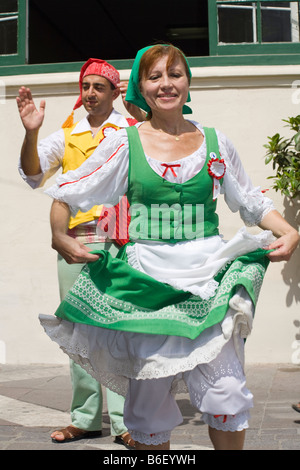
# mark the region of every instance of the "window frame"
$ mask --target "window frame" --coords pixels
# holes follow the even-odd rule
[[[221,51],[217,43],[218,32],[217,27],[217,0],[208,0],[209,53],[209,56],[200,56],[188,57],[190,67],[236,66],[240,66],[249,65],[253,66],[266,65],[300,65],[300,50],[298,43],[288,43],[288,52],[282,53],[276,44],[263,44],[263,52],[257,44],[250,44],[250,48],[246,45],[238,45],[233,51],[232,45],[228,46],[227,50],[223,49]],[[18,53],[13,55],[4,55],[0,56],[0,76],[4,77],[7,76],[52,73],[79,72],[84,62],[67,62],[40,64],[28,64],[27,59],[28,53],[27,48],[28,0],[18,0],[19,15],[18,30]],[[105,58],[115,67],[119,70],[130,70],[133,64],[134,58],[112,60]],[[240,0],[243,2],[248,0]],[[292,47],[296,45],[296,49]]]
[[[17,52],[14,54],[6,54],[0,55],[0,66],[15,65],[19,65],[26,64],[27,60],[27,0],[18,0],[18,11],[14,13],[18,16],[17,39]]]
[[[210,0],[208,5],[209,23],[209,32],[210,56],[222,56],[249,55],[253,54],[264,55],[272,54],[276,55],[285,54],[300,54],[300,42],[294,42],[288,43],[284,42],[268,43],[261,43],[261,33],[260,28],[258,28],[257,35],[258,43],[242,43],[218,44],[218,5],[221,4],[243,5],[245,3],[254,3],[259,4],[259,7],[256,12],[257,16],[257,23],[260,24],[261,20],[260,11],[260,2],[288,2],[291,0],[238,0],[234,1],[230,0]],[[300,12],[300,2],[298,0],[299,10]]]

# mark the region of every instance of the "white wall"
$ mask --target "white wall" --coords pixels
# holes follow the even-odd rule
[[[46,117],[40,133],[41,138],[58,129],[72,109],[78,95],[78,73],[66,73],[8,77],[0,77],[0,127],[1,147],[0,206],[2,221],[0,235],[2,265],[0,283],[1,314],[0,319],[0,363],[67,363],[67,358],[44,333],[37,319],[39,313],[53,314],[59,302],[56,272],[56,254],[51,248],[49,221],[50,200],[41,189],[34,191],[23,182],[17,170],[18,159],[24,133],[18,114],[15,98],[20,85],[30,86],[38,105],[42,98],[46,98]],[[208,126],[213,126],[223,131],[234,143],[240,154],[243,163],[255,185],[260,185],[264,190],[272,185],[266,177],[273,173],[271,166],[264,164],[265,145],[268,136],[278,133],[288,133],[281,119],[299,114],[298,94],[293,85],[300,75],[300,66],[268,67],[226,67],[193,69],[193,79],[191,89],[193,118]],[[299,334],[300,268],[299,249],[291,262],[270,265],[261,293],[256,313],[253,332],[247,343],[247,362],[298,362],[298,349],[292,349]],[[231,214],[221,200],[219,207],[222,234],[228,239],[242,226],[238,214]],[[279,211],[290,219],[291,223],[299,225],[299,217],[295,222],[296,209],[289,207],[280,194],[270,190],[267,195],[273,198]],[[120,97],[116,103],[116,110],[125,112]],[[83,116],[84,110],[77,110],[75,116],[76,120]],[[121,79],[127,79],[130,71],[122,71]]]

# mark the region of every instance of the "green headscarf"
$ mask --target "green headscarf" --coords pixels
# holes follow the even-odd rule
[[[147,112],[149,112],[150,108],[146,102],[140,91],[139,86],[139,71],[140,61],[144,53],[149,49],[156,46],[147,46],[147,47],[140,49],[137,54],[133,64],[129,80],[126,96],[126,101],[127,101],[137,106]],[[192,114],[192,110],[189,106],[185,105],[183,107],[183,114]],[[190,78],[192,77],[191,71],[187,59],[185,58],[188,67]],[[188,93],[188,97],[187,102],[191,101],[190,93]]]

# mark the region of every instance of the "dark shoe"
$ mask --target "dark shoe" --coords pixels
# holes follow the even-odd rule
[[[296,411],[300,413],[300,403],[296,404],[292,404],[292,408]]]
[[[99,437],[102,435],[102,431],[88,431],[80,429],[72,425],[57,431],[54,431],[51,436],[52,440],[52,442],[57,443],[65,443],[79,440],[84,439]],[[52,435],[56,432],[56,433],[60,433],[63,435],[63,439],[59,440],[55,438],[56,437]]]
[[[125,433],[119,436],[116,436],[114,442],[121,445],[125,446],[128,450],[135,450],[135,442],[131,437],[130,433],[128,432]]]

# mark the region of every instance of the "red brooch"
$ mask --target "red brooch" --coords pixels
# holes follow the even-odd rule
[[[215,179],[220,180],[225,175],[226,169],[226,165],[224,161],[224,159],[212,158],[211,158],[208,163],[208,171],[209,175],[213,177]]]
[[[99,143],[101,143],[104,138],[112,131],[116,131],[120,129],[121,128],[113,124],[109,123],[106,123],[100,130],[100,136]]]
[[[218,159],[215,153],[211,151],[210,156],[211,157],[207,165],[208,167],[208,171],[209,175],[213,177],[213,200],[214,200],[219,196],[220,192],[220,184],[219,180],[222,179],[225,174],[226,170],[226,165],[224,161],[224,159]]]

